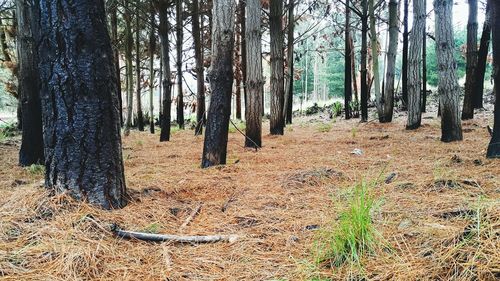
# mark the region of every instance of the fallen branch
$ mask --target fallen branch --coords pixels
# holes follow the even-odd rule
[[[180,226],[180,230],[182,231],[194,218],[200,211],[202,206],[200,203],[190,214],[186,219],[184,223]]]
[[[165,235],[167,234],[155,234],[139,232],[122,230],[115,224],[111,226],[111,230],[118,236],[122,238],[131,239],[136,239],[144,241],[160,242],[164,242],[169,241],[181,243],[203,243],[226,242],[233,243],[239,238],[235,235],[217,235],[195,236]]]

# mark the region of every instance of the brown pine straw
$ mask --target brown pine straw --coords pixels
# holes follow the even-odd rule
[[[464,141],[448,144],[439,142],[440,128],[438,119],[424,119],[423,127],[415,131],[404,131],[404,118],[399,116],[394,124],[359,124],[358,120],[336,121],[329,132],[318,132],[319,122],[333,122],[322,118],[296,120],[283,137],[264,135],[262,150],[243,149],[244,138],[238,133],[229,134],[228,165],[204,170],[199,169],[203,138],[194,136],[192,131],[176,132],[169,143],[158,143],[158,136],[133,131],[123,142],[127,184],[133,199],[123,210],[105,211],[73,200],[64,195],[53,196],[36,184],[44,176],[31,174],[17,165],[17,146],[0,146],[0,280],[310,280],[313,276],[341,280],[364,277],[368,280],[493,280],[500,276],[499,210],[500,188],[500,161],[483,158],[489,137],[485,126],[491,122],[491,113],[480,113],[474,121],[464,123]],[[315,242],[328,227],[334,226],[340,209],[344,208],[349,187],[364,179],[371,181],[383,172],[382,181],[372,189],[379,201],[373,213],[373,223],[381,237],[376,250],[361,261],[362,267],[347,265],[338,268],[314,267]],[[185,235],[237,235],[241,238],[235,243],[192,244],[153,243],[119,239],[107,231],[113,222],[125,229],[179,235],[179,228],[200,202],[204,206],[182,231]],[[480,220],[481,230],[466,239],[462,235]],[[383,178],[394,171],[397,175],[391,183],[385,185]],[[364,151],[362,156],[350,154],[356,147]],[[306,230],[312,225],[319,225],[320,231]],[[464,184],[465,180],[476,181],[478,185]],[[331,174],[324,171],[334,171],[343,175]],[[460,183],[451,187],[443,183]]]

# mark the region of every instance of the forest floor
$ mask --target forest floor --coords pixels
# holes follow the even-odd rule
[[[171,142],[159,143],[158,136],[134,131],[122,141],[127,185],[133,200],[122,210],[106,211],[73,201],[64,195],[50,196],[40,185],[44,172],[34,167],[24,169],[17,166],[17,142],[0,145],[0,280],[364,280],[493,280],[500,277],[500,161],[484,158],[490,137],[485,127],[492,122],[492,112],[482,111],[471,121],[464,122],[464,142],[440,143],[440,121],[431,114],[424,115],[423,126],[415,131],[404,130],[405,117],[400,114],[392,124],[381,124],[376,121],[361,124],[358,120],[330,120],[319,115],[295,119],[295,123],[287,128],[284,136],[264,135],[262,150],[243,149],[244,137],[237,132],[229,134],[228,165],[206,169],[199,169],[203,140],[188,130],[173,133]],[[371,212],[379,246],[357,264],[329,267],[315,262],[321,237],[335,226],[340,212],[349,206],[346,196],[351,188],[362,181],[369,182],[377,205]],[[112,222],[124,229],[169,234],[235,234],[240,237],[234,243],[192,244],[154,243],[118,239],[108,231]],[[190,213],[201,205],[200,211],[185,228],[181,227]],[[385,183],[386,177],[393,173],[394,179]],[[361,155],[352,153],[356,148],[362,151]]]

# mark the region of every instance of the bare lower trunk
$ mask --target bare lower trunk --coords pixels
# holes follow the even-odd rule
[[[154,57],[156,46],[155,27],[154,29],[155,23],[155,11],[152,3],[150,3],[150,23],[151,27],[150,27],[149,50],[150,62],[149,69],[150,75],[149,79],[150,81],[149,85],[150,89],[149,102],[149,117],[150,133],[154,134],[155,129],[154,118],[154,106],[153,102],[154,94],[154,83],[155,79],[154,68]]]
[[[162,105],[162,113],[160,125],[161,125],[160,142],[166,141],[170,141],[171,115],[171,77],[169,53],[169,31],[170,27],[168,21],[168,12],[169,0],[160,0],[158,5],[159,9],[159,18],[160,22],[159,27],[159,33],[161,44],[161,50],[162,66],[164,67],[162,81],[163,96]]]
[[[496,100],[495,104],[494,123],[493,133],[492,138],[489,144],[487,152],[487,157],[492,158],[500,158],[500,90],[497,88],[500,84],[500,3],[497,1],[490,1],[492,14],[491,17],[493,51],[494,69],[493,74],[495,86],[495,92]]]
[[[125,23],[125,38],[124,36],[125,44],[125,50],[126,70],[127,92],[126,90],[127,108],[127,113],[125,121],[125,135],[127,135],[132,125],[133,113],[133,73],[132,58],[133,38],[131,28],[131,18],[129,5],[127,1],[125,1],[124,12],[123,16]]]
[[[478,54],[477,51],[477,36],[478,24],[477,20],[478,4],[477,0],[468,0],[469,8],[469,15],[467,27],[467,49],[466,60],[467,58],[466,72],[465,93],[462,114],[462,120],[472,119],[474,115],[474,106],[473,102],[474,98],[473,96],[476,92],[474,91],[475,81],[475,72],[477,65]]]
[[[486,9],[486,18],[484,23],[483,28],[478,55],[478,62],[477,67],[475,73],[475,83],[473,97],[473,102],[474,108],[483,108],[484,83],[485,77],[486,67],[491,37],[491,18],[490,5],[488,2]]]
[[[294,23],[294,0],[289,0],[288,15],[287,43],[287,59],[286,57],[287,65],[287,73],[285,81],[284,109],[284,116],[286,124],[292,124],[293,100],[293,95],[294,61]]]
[[[140,20],[139,7],[136,7],[136,40],[135,44],[136,52],[136,60],[135,64],[136,76],[136,94],[137,116],[137,125],[139,131],[144,131],[144,118],[142,109],[141,88],[141,76],[140,53]],[[140,4],[136,1],[136,5]]]
[[[283,113],[284,99],[284,86],[283,41],[282,15],[283,7],[283,0],[270,0],[270,14],[269,18],[270,32],[270,49],[271,73],[270,77],[271,105],[270,128],[270,133],[273,135],[283,135],[285,122]]]
[[[183,75],[182,70],[182,59],[183,37],[183,29],[182,6],[183,0],[177,0],[176,7],[176,36],[177,38],[176,45],[177,63],[176,61],[177,71],[177,122],[180,129],[184,129],[184,113],[183,90],[183,84],[182,79]]]
[[[374,85],[375,101],[376,106],[379,117],[383,114],[381,102],[380,83],[379,60],[378,44],[376,26],[375,12],[374,1],[376,0],[369,0],[369,5],[370,33],[371,41],[372,61],[373,81]]]
[[[368,46],[367,38],[368,28],[368,5],[367,0],[362,0],[361,2],[363,13],[361,18],[362,24],[362,36],[361,59],[361,102],[360,100],[361,106],[361,122],[366,122],[368,119],[368,100],[369,96],[368,81],[368,71],[367,66]]]
[[[402,106],[403,110],[406,110],[408,101],[408,62],[409,32],[408,27],[409,5],[409,0],[403,0],[404,5],[403,26],[403,33],[402,66]]]
[[[200,19],[199,10],[199,4],[198,0],[193,0],[192,5],[192,29],[195,52],[195,57],[197,86],[196,121],[195,135],[202,135],[203,131],[205,111],[204,73],[203,60],[203,48],[201,40]]]
[[[351,49],[350,38],[350,1],[346,1],[345,4],[345,58],[344,63],[345,67],[344,69],[345,73],[344,86],[344,98],[345,118],[348,119],[352,118],[351,112],[352,90],[352,74],[351,63],[353,50]]]

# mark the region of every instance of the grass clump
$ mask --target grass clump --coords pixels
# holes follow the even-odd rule
[[[45,171],[45,169],[44,165],[37,164],[33,164],[27,167],[26,166],[26,170],[32,175],[43,175]]]
[[[336,225],[332,229],[325,231],[323,241],[319,243],[321,251],[318,256],[318,262],[323,263],[327,262],[331,265],[337,267],[345,263],[354,263],[359,264],[363,256],[372,251],[376,243],[376,231],[372,223],[371,213],[374,206],[374,199],[371,193],[371,188],[366,182],[362,182],[354,187],[348,199],[349,205],[347,209],[342,212]]]
[[[230,123],[229,126],[229,133],[234,133],[238,132],[238,128],[241,132],[245,132],[246,127],[246,123],[240,120],[241,121],[233,121],[233,123]],[[234,122],[234,126],[233,124]],[[236,124],[236,128],[235,126]]]
[[[323,123],[319,125],[317,129],[319,132],[324,133],[329,132],[332,128],[332,124],[328,123]]]

